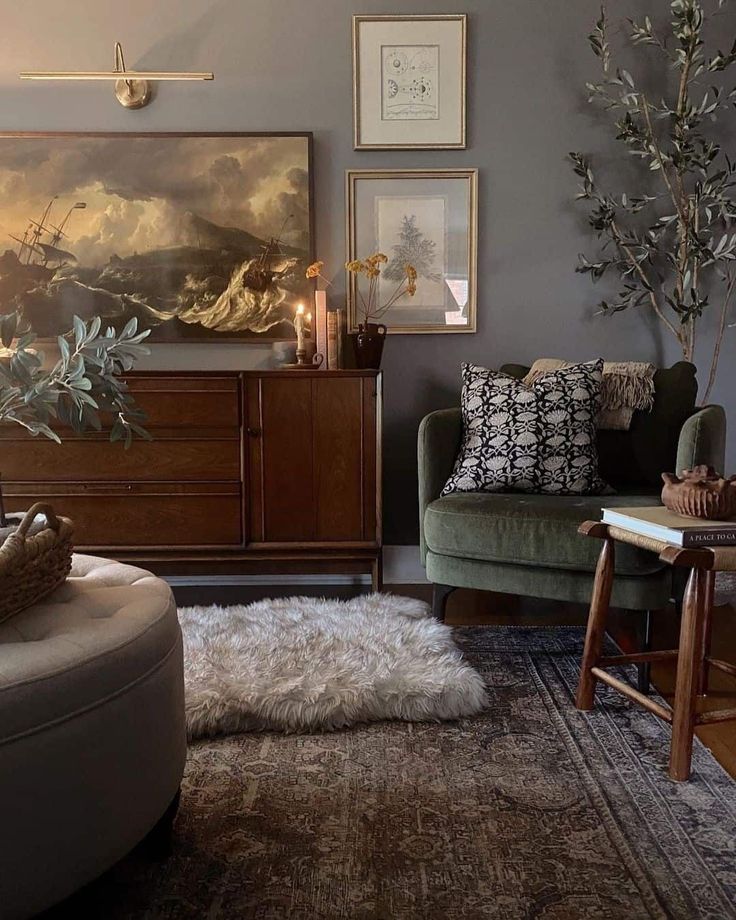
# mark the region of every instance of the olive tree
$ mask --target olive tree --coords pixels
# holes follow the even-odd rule
[[[570,154],[575,171],[582,181],[577,197],[590,205],[589,223],[602,244],[594,258],[582,255],[577,269],[598,281],[611,271],[621,278],[616,296],[600,302],[601,312],[609,314],[640,307],[650,310],[680,345],[684,359],[694,361],[701,318],[715,314],[715,335],[709,359],[710,368],[703,401],[708,400],[715,381],[736,280],[736,199],[736,165],[725,152],[719,129],[736,106],[736,88],[727,89],[727,79],[736,61],[736,40],[727,51],[707,47],[706,24],[722,17],[728,0],[671,0],[668,26],[659,31],[648,16],[639,21],[627,19],[626,30],[636,58],[652,53],[660,63],[664,91],[643,85],[645,81],[615,62],[605,5],[588,42],[601,64],[602,78],[587,85],[589,100],[613,114],[616,139],[647,168],[639,171],[639,187],[614,193],[601,186],[588,157],[578,151]]]

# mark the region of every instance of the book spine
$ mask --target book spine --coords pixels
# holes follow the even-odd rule
[[[682,546],[686,548],[698,547],[702,546],[706,547],[713,546],[736,546],[736,531],[732,527],[727,529],[719,530],[714,529],[690,530],[683,531],[683,535]]]
[[[346,330],[345,325],[345,311],[341,309],[337,311],[337,348],[338,356],[337,367],[342,370],[345,366],[344,353],[345,334]]]
[[[334,370],[338,368],[337,324],[337,316],[336,311],[331,311],[327,313],[327,366],[329,370]]]
[[[328,362],[327,347],[327,307],[326,292],[317,290],[315,294],[315,310],[316,352],[323,355],[323,362],[322,366],[326,367]]]

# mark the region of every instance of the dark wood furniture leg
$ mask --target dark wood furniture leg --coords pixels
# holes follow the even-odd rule
[[[140,848],[146,855],[155,860],[168,858],[171,854],[172,848],[173,825],[179,808],[181,793],[181,789],[179,789],[160,819],[140,844]]]
[[[696,720],[696,703],[703,658],[703,626],[705,615],[707,573],[703,569],[692,568],[684,597],[679,646],[678,664],[672,720],[672,738],[669,774],[674,781],[686,781],[690,775],[694,728]]]
[[[703,628],[703,658],[701,664],[698,685],[698,694],[705,695],[709,692],[709,659],[711,654],[713,609],[715,586],[715,571],[709,570],[704,573],[705,578]]]
[[[651,651],[651,624],[652,612],[648,609],[644,614],[640,627],[640,651],[644,653]],[[642,662],[637,665],[637,687],[640,692],[645,694],[649,693],[651,682],[651,662]]]
[[[433,584],[432,601],[432,613],[439,621],[444,622],[447,599],[456,588],[452,586],[441,584]]]
[[[383,568],[382,555],[379,551],[379,555],[373,560],[371,568],[372,588],[373,592],[378,593],[382,591],[383,583]]]
[[[597,565],[587,629],[579,683],[576,698],[576,707],[580,710],[589,710],[593,708],[596,683],[596,678],[591,669],[596,667],[600,658],[612,588],[615,559],[614,541],[608,537],[606,525],[595,525],[601,528],[600,535],[605,537]]]

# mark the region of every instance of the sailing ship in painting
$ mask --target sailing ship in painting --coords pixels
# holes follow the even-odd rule
[[[22,237],[11,233],[10,237],[20,245],[18,251],[6,250],[0,257],[0,304],[22,307],[23,295],[51,280],[58,269],[77,260],[72,253],[60,248],[60,242],[68,236],[65,231],[74,210],[87,208],[85,202],[77,202],[69,208],[59,225],[51,223],[51,211],[56,198],[52,198],[38,220],[30,219]]]
[[[166,197],[118,189],[108,176],[103,185],[77,186],[38,202],[38,196],[24,198],[25,208],[14,207],[14,227],[0,206],[0,223],[7,241],[4,253],[0,242],[0,314],[18,309],[40,337],[52,337],[68,330],[75,314],[86,319],[97,314],[110,325],[120,325],[135,315],[143,328],[152,328],[154,341],[201,340],[215,336],[284,338],[292,335],[293,304],[309,294],[304,271],[310,257],[309,202],[280,190],[268,212],[276,225],[275,232],[262,235],[197,214],[179,188]],[[145,228],[140,249],[128,239],[107,232],[126,208],[144,213],[137,226]],[[149,219],[144,209],[152,200],[160,210]],[[285,210],[290,203],[300,205],[298,214]],[[2,147],[0,143],[0,175],[2,179]],[[26,216],[36,200],[34,216]],[[196,188],[191,203],[197,205]]]

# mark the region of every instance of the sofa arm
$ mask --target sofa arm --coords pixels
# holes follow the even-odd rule
[[[420,545],[422,562],[426,559],[426,548],[423,523],[425,510],[428,504],[438,497],[452,472],[460,446],[462,434],[462,416],[460,407],[432,412],[426,416],[420,424],[418,436],[418,457]]]
[[[679,474],[683,469],[691,469],[698,465],[707,465],[713,467],[720,473],[725,473],[726,416],[723,407],[716,405],[709,405],[695,412],[683,425],[679,438],[677,456],[677,468],[675,472]]]

